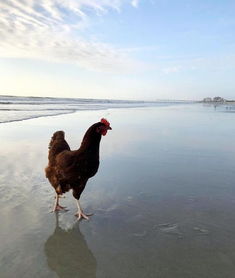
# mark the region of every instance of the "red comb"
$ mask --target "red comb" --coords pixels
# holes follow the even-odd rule
[[[110,126],[110,124],[106,119],[102,118],[100,122],[106,125],[106,126]]]

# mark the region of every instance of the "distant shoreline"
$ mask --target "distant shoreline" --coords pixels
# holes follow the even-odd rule
[[[208,102],[204,101],[200,101],[200,103],[204,104],[219,105],[235,105],[235,101],[233,99],[232,101],[228,101],[220,102],[213,101],[209,102],[208,100]]]
[[[42,117],[59,116],[57,115],[70,114],[79,111],[88,111],[113,109],[124,108],[132,108],[155,107],[159,107],[172,105],[191,104],[196,102],[176,101],[144,101],[116,100],[100,99],[64,98],[36,97],[8,96],[5,95],[3,96],[0,95],[0,123],[6,123],[27,120]]]
[[[120,99],[107,99],[109,98],[103,99],[89,98],[69,97],[54,97],[48,96],[44,97],[38,96],[22,96],[8,95],[0,94],[0,102],[2,98],[3,99],[13,99],[24,100],[31,99],[34,101],[46,100],[50,100],[55,101],[55,100],[60,101],[66,101],[70,102],[74,101],[91,102],[101,102],[108,103],[112,102],[117,103],[159,103],[163,102],[163,103],[167,102],[172,103],[170,102],[183,103],[197,103],[201,101],[197,100],[190,100],[170,99],[165,99],[145,100],[140,100]]]
[[[177,100],[173,101],[167,100],[143,101],[125,100],[96,99],[68,98],[35,97],[12,96],[0,95],[0,123],[5,123],[16,122],[33,119],[41,117],[48,117],[74,113],[80,111],[87,111],[128,108],[161,107],[173,105],[188,105],[201,104],[215,106],[229,106],[225,108],[230,111],[235,105],[235,101],[222,101],[224,102],[216,101],[193,101]]]

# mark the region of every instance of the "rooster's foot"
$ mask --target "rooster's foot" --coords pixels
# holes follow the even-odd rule
[[[89,220],[89,216],[93,215],[91,214],[87,214],[87,215],[83,213],[83,211],[80,204],[79,200],[76,200],[77,202],[78,211],[77,212],[75,215],[78,219],[79,220],[83,218],[87,220]]]
[[[81,220],[83,218],[87,220],[89,220],[89,216],[92,216],[94,214],[87,214],[87,215],[80,211],[78,211],[75,215],[77,218],[77,220]]]
[[[61,205],[56,205],[52,211],[53,212],[64,210],[66,211],[67,210],[66,207],[60,206]]]

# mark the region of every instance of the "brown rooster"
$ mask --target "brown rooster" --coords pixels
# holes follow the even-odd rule
[[[77,150],[71,151],[69,145],[65,140],[63,131],[58,131],[53,134],[49,146],[48,165],[45,170],[46,176],[56,192],[56,199],[53,211],[57,211],[65,208],[59,205],[59,196],[71,189],[73,190],[73,195],[77,201],[78,212],[75,214],[79,219],[82,218],[89,219],[88,216],[83,213],[79,200],[80,196],[84,189],[89,178],[95,175],[99,166],[99,149],[101,137],[106,135],[107,131],[112,129],[109,122],[105,119],[101,119],[101,121],[92,125],[87,131],[84,136],[80,148]]]

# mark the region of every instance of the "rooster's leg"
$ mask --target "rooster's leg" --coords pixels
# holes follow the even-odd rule
[[[77,201],[78,212],[74,215],[78,217],[78,221],[79,220],[82,218],[87,219],[85,220],[89,220],[89,217],[87,217],[93,215],[91,214],[87,215],[83,213],[83,211],[79,202],[79,200],[75,200]]]
[[[56,193],[55,200],[54,208],[53,208],[52,212],[63,210],[66,208],[64,207],[59,205],[59,196],[60,198],[59,194]]]
[[[60,194],[59,193],[59,198],[66,198],[64,195]],[[58,196],[53,197],[56,199],[57,197]]]

